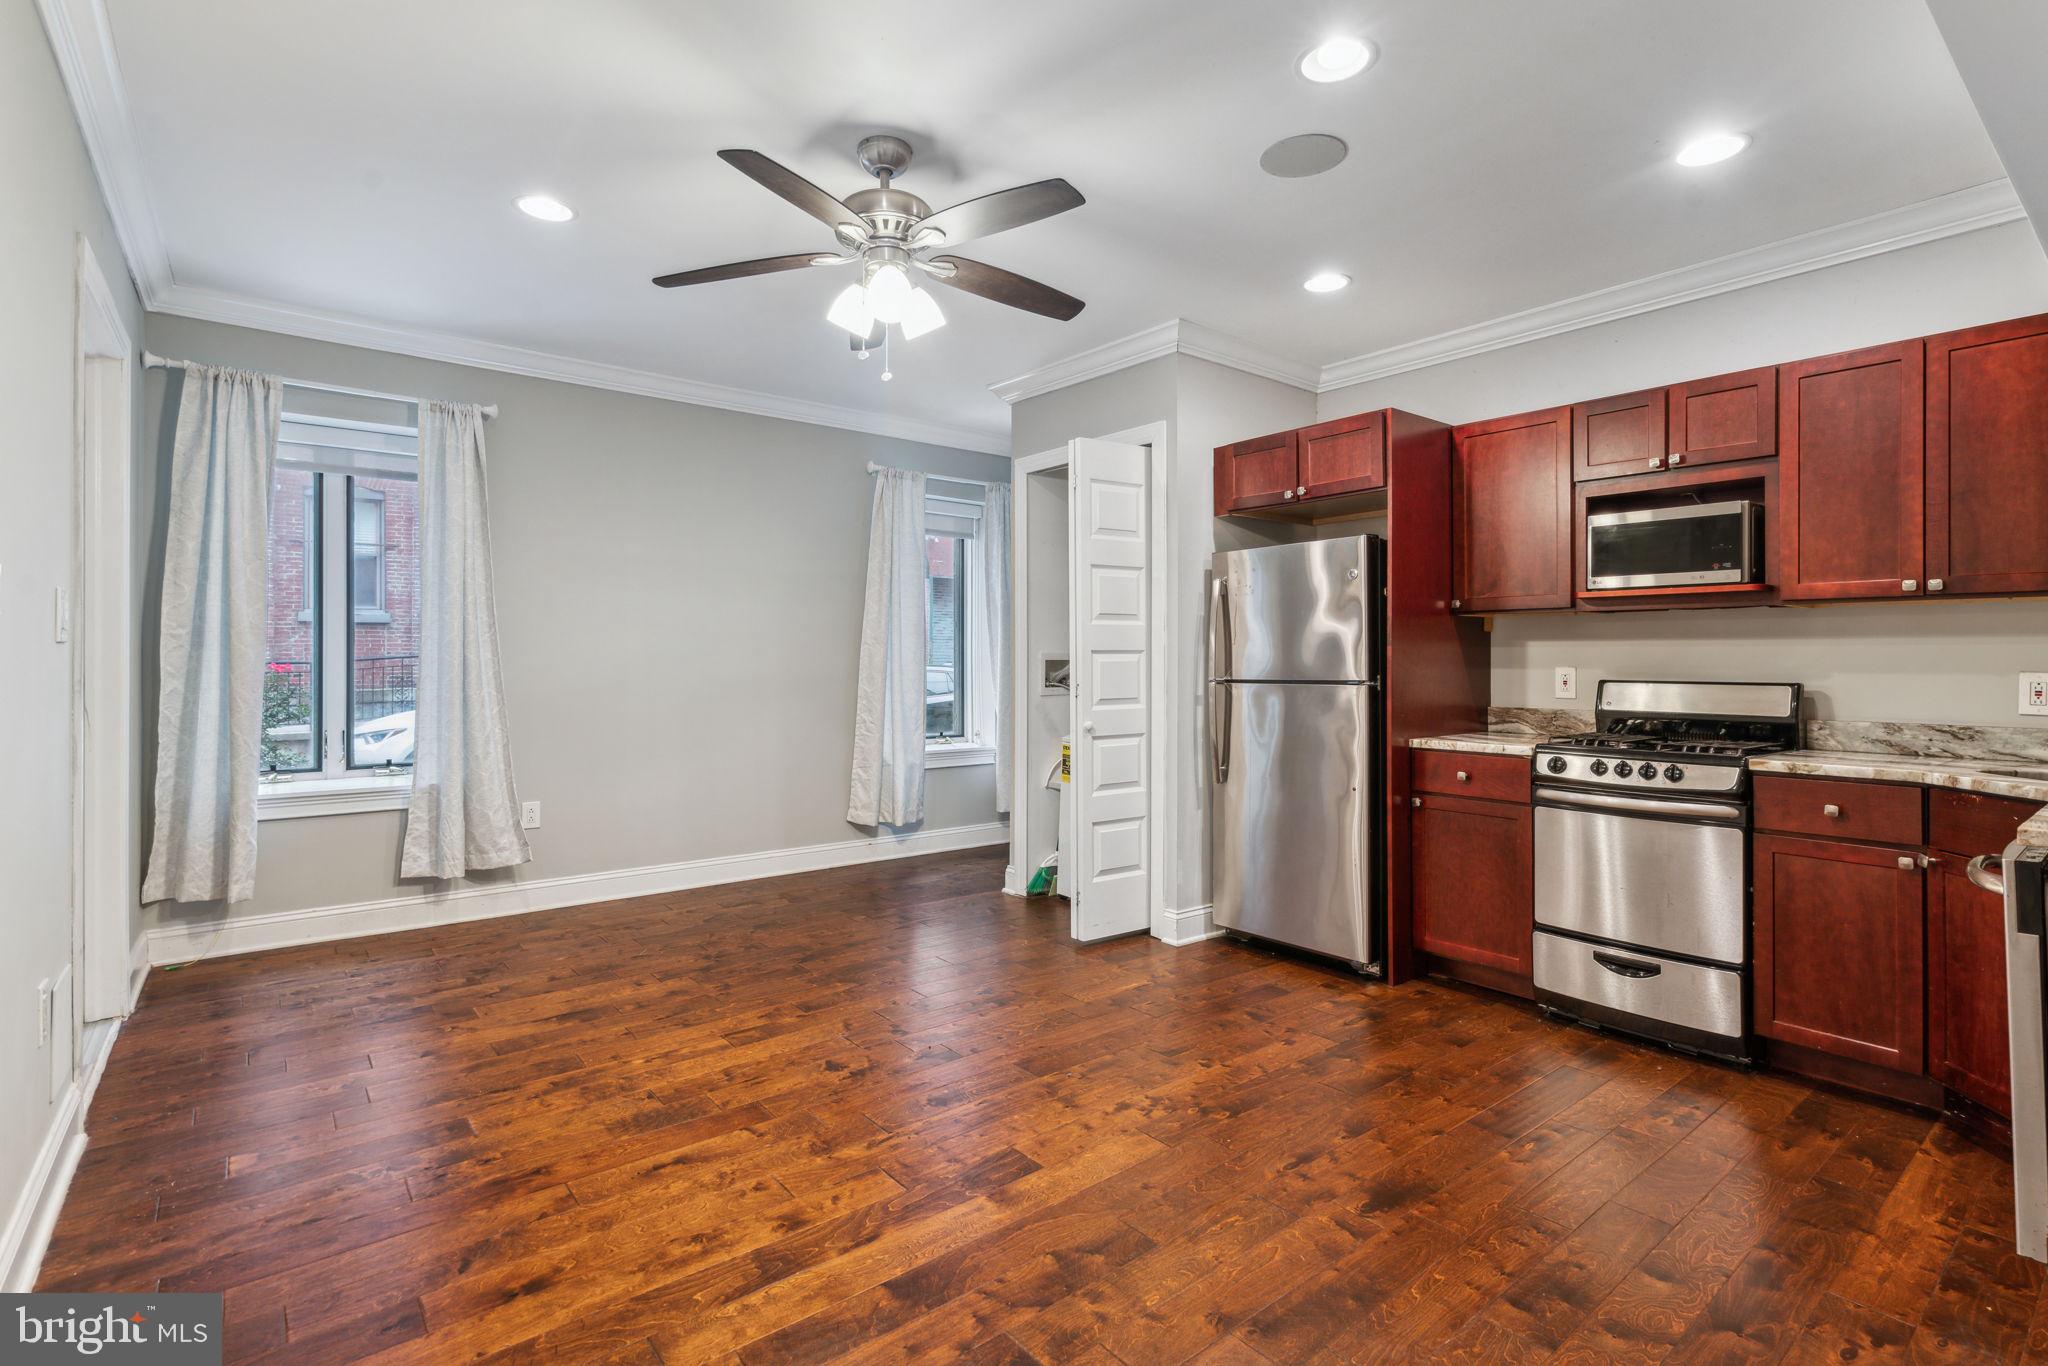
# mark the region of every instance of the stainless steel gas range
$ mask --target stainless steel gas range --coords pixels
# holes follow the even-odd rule
[[[1739,1059],[1749,1058],[1749,778],[1745,760],[1753,754],[1797,746],[1802,687],[1795,683],[1739,684],[1607,680],[1598,687],[1595,731],[1537,746],[1534,767],[1535,883],[1534,981],[1538,1002],[1555,1014],[1650,1037],[1698,1052]]]

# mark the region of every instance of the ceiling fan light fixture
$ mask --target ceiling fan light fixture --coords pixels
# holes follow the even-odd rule
[[[903,267],[892,262],[885,262],[875,267],[867,282],[867,306],[875,320],[890,324],[901,323],[913,289]]]
[[[1305,78],[1318,83],[1330,83],[1345,80],[1362,72],[1371,65],[1377,54],[1371,43],[1359,38],[1341,35],[1328,38],[1299,58],[1298,69]]]
[[[859,338],[869,337],[873,331],[876,320],[869,304],[867,287],[856,282],[848,286],[837,295],[827,313],[827,320]]]
[[[900,322],[904,340],[913,340],[946,324],[946,320],[938,304],[929,291],[920,287],[912,290],[906,301]]]

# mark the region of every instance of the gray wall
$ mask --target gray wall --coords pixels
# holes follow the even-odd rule
[[[2048,262],[2027,223],[2015,222],[1323,394],[1317,405],[1320,419],[1391,405],[1458,423],[2048,310]],[[1631,676],[1799,680],[1814,688],[1813,715],[1843,719],[1931,721],[1980,725],[2048,724],[2017,715],[2017,672],[2048,670],[2048,601],[1842,605],[1614,614],[1504,614],[1494,618],[1492,690],[1495,705],[1590,707],[1598,678]],[[1577,703],[1554,701],[1551,669],[1562,664],[1578,669]]]
[[[146,321],[148,347],[167,356],[261,369],[287,377],[500,406],[486,433],[501,648],[520,794],[545,808],[520,880],[611,871],[858,839],[869,833],[844,822],[871,487],[866,460],[988,480],[1008,480],[1009,461],[995,457],[154,314]],[[262,823],[256,897],[231,915],[337,905],[416,893],[396,876],[402,814],[382,812]],[[928,775],[927,830],[995,822],[991,766],[934,770]],[[142,400],[152,468],[140,513],[143,553],[157,564],[171,381],[154,371]],[[158,920],[214,920],[219,908],[160,907]]]
[[[10,208],[0,225],[0,409],[8,416],[0,461],[0,709],[8,717],[5,779],[0,785],[0,1073],[0,1227],[11,1213],[55,1115],[48,1099],[51,1060],[33,1030],[37,983],[58,977],[72,958],[72,833],[71,647],[54,644],[52,625],[56,588],[74,583],[74,427],[75,265],[79,235],[89,242],[134,341],[142,336],[142,316],[49,46],[31,4],[0,5],[0,165],[8,169]]]

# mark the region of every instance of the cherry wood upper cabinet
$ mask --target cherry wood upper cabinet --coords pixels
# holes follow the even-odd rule
[[[1667,396],[1670,462],[1691,465],[1769,457],[1777,454],[1777,370],[1773,366],[1671,386]]]
[[[1381,488],[1387,483],[1386,462],[1385,413],[1378,411],[1337,419],[1297,431],[1298,453],[1297,497],[1314,498]]]
[[[1759,834],[1753,838],[1754,1026],[1758,1035],[1913,1074],[1923,1071],[1925,1015],[1923,874],[1917,856],[1882,847]]]
[[[1575,404],[1572,408],[1572,451],[1574,478],[1581,481],[1662,469],[1667,452],[1666,391],[1657,389]]]
[[[1453,609],[1470,612],[1565,608],[1573,604],[1571,524],[1572,462],[1572,409],[1558,408],[1463,426],[1454,430],[1453,493]]]
[[[1935,336],[1926,342],[1926,570],[1929,592],[1996,593],[2048,591],[2048,315]]]
[[[1781,366],[1778,371],[1780,464],[1780,590],[1785,599],[1912,597],[1923,591],[1925,538],[1923,342],[1916,340]]]
[[[1410,825],[1415,946],[1438,957],[1485,966],[1525,978],[1532,976],[1533,928],[1533,818],[1528,805],[1425,794],[1415,798]]]
[[[1214,511],[1218,517],[1239,510],[1269,506],[1295,500],[1298,485],[1297,432],[1288,431],[1216,448],[1214,463]]]

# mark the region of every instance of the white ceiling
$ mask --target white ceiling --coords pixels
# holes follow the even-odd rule
[[[350,0],[345,5],[214,0],[200,23],[191,4],[106,0],[143,176],[177,284],[849,408],[1005,433],[1008,419],[986,386],[1178,315],[1315,367],[2000,179],[2002,169],[1922,0],[1719,0],[1711,6],[1616,0],[1328,0],[1290,5],[1078,0],[893,7],[601,0]],[[1090,201],[1070,214],[962,248],[962,253],[1041,279],[1089,302],[1065,325],[940,290],[950,326],[896,350],[894,383],[882,385],[822,317],[840,276],[816,270],[664,292],[647,283],[655,273],[830,246],[827,230],[714,158],[719,147],[755,147],[842,197],[865,183],[851,148],[869,130],[906,134],[920,155],[901,183],[936,207],[1044,176],[1066,176]],[[1383,55],[1362,78],[1323,87],[1298,78],[1293,61],[1320,36],[1341,29],[1371,37]],[[1353,149],[1338,170],[1313,180],[1270,179],[1256,159],[1277,137],[1334,132]],[[1713,126],[1752,132],[1750,152],[1715,168],[1685,172],[1669,160],[1680,141]],[[542,188],[579,211],[566,227],[529,221],[509,201]],[[1311,297],[1298,282],[1324,267],[1352,274],[1351,290]]]

